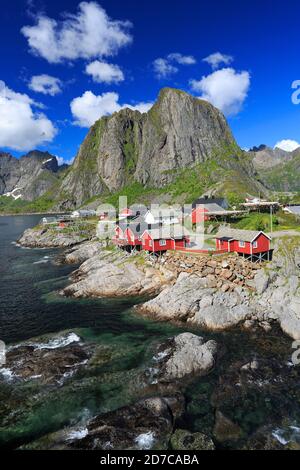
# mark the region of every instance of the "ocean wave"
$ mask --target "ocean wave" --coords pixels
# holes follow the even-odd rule
[[[71,431],[68,435],[67,438],[67,440],[75,440],[82,439],[88,435],[88,430],[85,426],[84,428],[80,428],[76,430]]]
[[[5,381],[10,382],[16,377],[17,377],[13,372],[13,371],[7,368],[0,368],[0,374],[4,379]]]
[[[300,442],[300,427],[292,425],[285,428],[277,428],[272,432],[272,436],[282,445],[286,445],[291,442]]]
[[[51,339],[47,342],[42,343],[28,342],[22,343],[15,345],[7,347],[7,352],[16,349],[26,346],[30,346],[37,350],[48,349],[55,349],[67,346],[75,342],[80,342],[81,338],[76,334],[72,332],[71,332],[66,335],[57,337],[58,338]]]
[[[148,431],[150,432],[139,434],[135,439],[135,441],[137,445],[140,450],[148,450],[152,448],[155,440],[155,436],[153,432],[152,431]]]
[[[35,265],[40,264],[44,264],[49,262],[50,261],[50,257],[48,256],[44,256],[43,258],[38,261],[32,263]]]
[[[55,349],[67,346],[75,342],[80,342],[80,337],[74,333],[72,332],[64,336],[56,338],[55,338],[46,343],[31,343],[30,345],[39,350],[44,349]]]

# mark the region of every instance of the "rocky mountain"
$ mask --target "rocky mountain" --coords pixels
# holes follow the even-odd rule
[[[236,203],[248,194],[267,194],[267,187],[272,188],[270,180],[262,174],[261,169],[267,170],[279,162],[282,155],[263,146],[255,149],[251,152],[244,152],[238,146],[222,113],[209,103],[176,89],[165,88],[160,91],[157,101],[146,114],[127,108],[98,120],[90,129],[78,152],[73,164],[67,169],[59,170],[56,158],[48,153],[34,151],[17,159],[8,154],[0,153],[0,195],[14,192],[13,196],[29,201],[35,200],[47,193],[47,209],[53,208],[65,210],[81,206],[92,198],[103,199],[122,191],[129,192],[134,187],[134,200],[147,193],[151,199],[142,202],[147,203],[154,199],[158,202],[190,202],[203,194],[227,196],[232,202]],[[283,155],[289,163],[290,155]],[[45,206],[38,203],[39,210]]]
[[[220,184],[224,180],[231,181],[233,191],[237,181],[241,182],[240,187],[262,192],[263,188],[255,178],[255,170],[250,159],[237,145],[223,114],[209,103],[176,89],[166,88],[161,90],[157,101],[147,113],[124,109],[108,117],[103,117],[93,125],[84,141],[74,162],[61,186],[61,198],[63,206],[77,206],[93,196],[117,191],[134,182],[138,183],[147,188],[164,188],[181,176],[183,171],[186,180],[193,178],[203,183],[201,187],[205,190]],[[188,175],[187,170],[197,169],[200,173]]]
[[[253,164],[257,171],[259,172],[261,179],[266,187],[272,190],[277,191],[289,192],[290,191],[300,191],[300,147],[292,152],[288,152],[278,148],[273,149],[263,145],[260,146],[252,148],[250,152],[252,154]]]
[[[18,159],[7,153],[0,153],[0,195],[10,195],[15,198],[31,201],[41,196],[53,186],[57,180],[60,172],[56,157],[47,152],[43,152],[35,150],[30,152]]]
[[[261,145],[258,147],[254,147],[250,151],[253,155],[253,161],[255,168],[259,170],[271,168],[279,164],[285,163],[293,158],[293,152],[288,152],[283,150],[279,148],[271,148],[265,145]]]

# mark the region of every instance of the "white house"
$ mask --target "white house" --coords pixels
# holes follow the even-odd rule
[[[79,209],[81,210],[76,210],[72,212],[71,217],[73,218],[88,217],[92,217],[96,215],[96,211],[94,210],[87,210]]]
[[[144,216],[144,220],[148,225],[159,224],[167,225],[178,224],[180,219],[181,211],[173,208],[157,208],[148,210]]]

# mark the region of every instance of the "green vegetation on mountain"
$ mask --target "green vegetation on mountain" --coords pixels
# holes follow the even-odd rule
[[[292,160],[285,162],[274,167],[269,169],[264,170],[262,173],[262,178],[266,185],[271,189],[275,191],[300,191],[300,152],[294,156]]]

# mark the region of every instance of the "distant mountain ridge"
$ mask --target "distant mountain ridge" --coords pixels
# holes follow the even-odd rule
[[[19,158],[15,158],[9,153],[0,152],[0,195],[10,195],[15,198],[20,197],[25,200],[32,201],[41,196],[52,187],[57,180],[60,169],[58,165],[57,158],[48,152],[43,152],[34,150]]]
[[[273,149],[264,145],[258,147],[254,147],[250,152],[253,153],[253,162],[254,166],[259,173],[264,185],[269,189],[275,191],[289,192],[292,191],[300,191],[300,147],[290,153],[279,148],[275,148]]]
[[[292,160],[294,156],[294,152],[288,152],[279,148],[272,148],[265,145],[261,145],[258,147],[254,147],[250,151],[253,155],[253,162],[255,167],[257,170],[271,168],[279,164],[285,163],[288,161]]]

